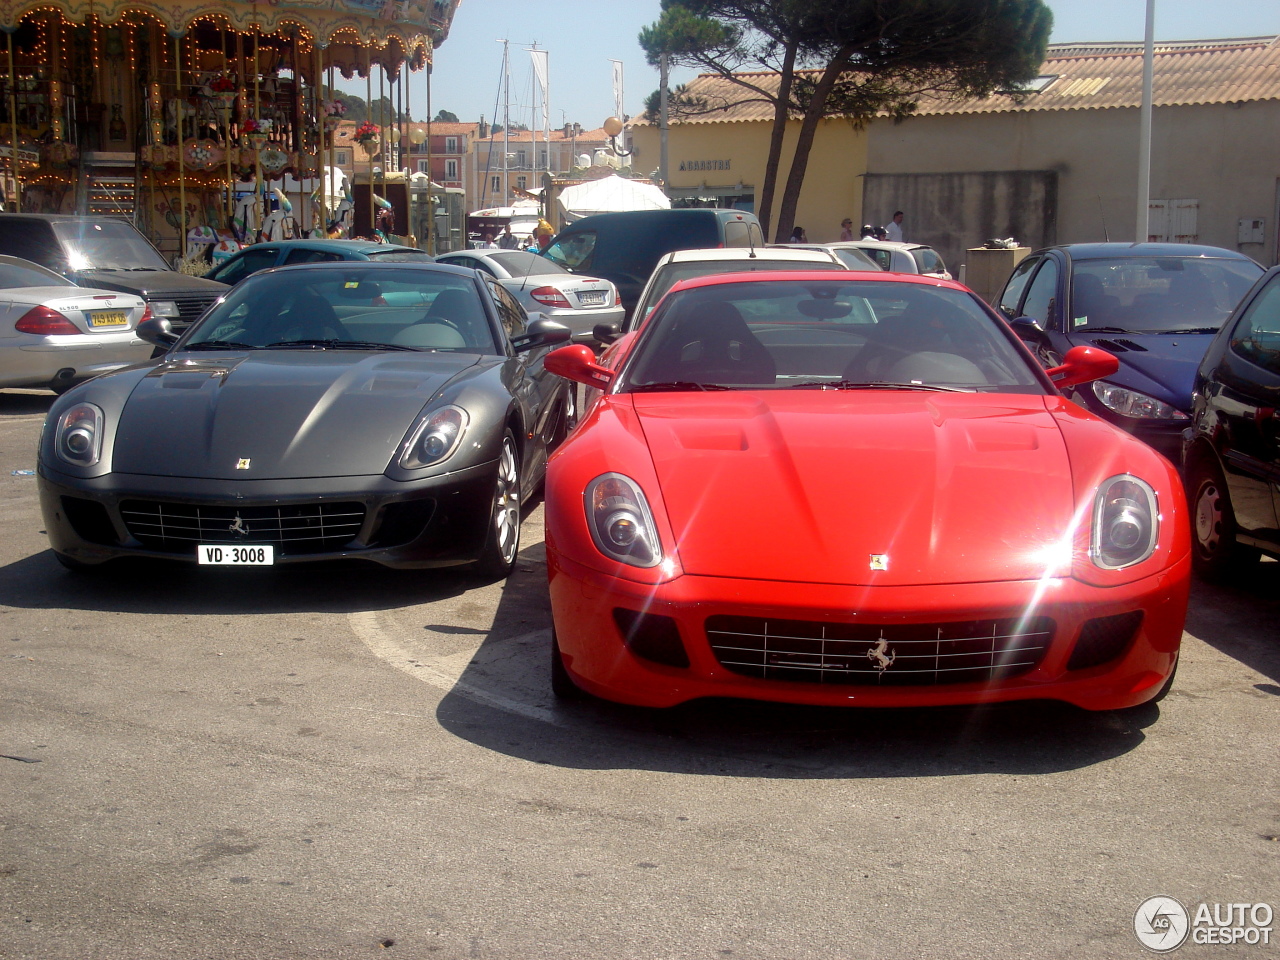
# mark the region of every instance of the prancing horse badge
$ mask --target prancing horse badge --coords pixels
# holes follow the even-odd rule
[[[872,554],[870,557],[870,570],[887,570],[888,566],[888,554]]]
[[[249,470],[251,463],[251,458],[242,458],[237,460],[236,469],[239,470]]]

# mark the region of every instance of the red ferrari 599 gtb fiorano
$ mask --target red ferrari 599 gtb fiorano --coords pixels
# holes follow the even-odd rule
[[[589,693],[629,704],[663,707],[700,697],[727,696],[824,705],[903,706],[1052,698],[1095,710],[1129,708],[1165,694],[1176,667],[1188,593],[1189,535],[1181,484],[1171,464],[1144,444],[1063,398],[1058,388],[1108,375],[1117,360],[1095,347],[1074,348],[1060,367],[1045,372],[994,312],[958,283],[924,277],[798,272],[712,276],[677,284],[639,330],[614,343],[599,362],[586,346],[567,346],[547,355],[546,369],[602,391],[547,468],[546,537],[554,625],[553,678],[557,694]]]

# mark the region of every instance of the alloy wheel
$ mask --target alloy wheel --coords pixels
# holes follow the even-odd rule
[[[505,437],[498,465],[493,516],[494,528],[494,540],[503,563],[508,564],[513,562],[518,548],[520,519],[519,484],[517,461],[514,444],[510,437]]]

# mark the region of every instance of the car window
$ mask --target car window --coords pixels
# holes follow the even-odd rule
[[[1252,260],[1176,256],[1168,257],[1132,257],[1076,261],[1073,268],[1070,326],[1072,330],[1105,327],[1138,333],[1183,330],[1206,330],[1211,332],[1219,328],[1264,270]]]
[[[859,248],[876,262],[882,271],[892,271],[892,250],[870,248]]]
[[[1038,321],[1046,329],[1050,329],[1051,314],[1054,310],[1059,270],[1057,262],[1046,258],[1032,280],[1021,311],[1023,315]]]
[[[506,252],[494,252],[488,255],[513,277],[569,273],[562,266],[542,256],[522,251],[510,251]]]
[[[1238,322],[1231,335],[1230,346],[1233,351],[1247,360],[1275,374],[1280,374],[1280,278],[1272,280],[1253,301]]]
[[[831,251],[842,261],[847,269],[866,271],[867,270],[882,270],[880,264],[865,252],[856,248],[835,248]]]
[[[1017,311],[1018,302],[1022,293],[1033,270],[1040,261],[1040,256],[1028,256],[1018,263],[1013,273],[1007,282],[999,303],[1000,309],[1011,319],[1019,315]]]
[[[341,254],[317,250],[295,249],[289,251],[284,261],[285,265],[316,262],[331,262],[345,259]]]
[[[519,303],[500,285],[494,281],[489,281],[488,285],[498,310],[500,321],[508,338],[514,337],[524,332],[527,322],[527,315]]]
[[[0,288],[9,288],[43,286],[76,286],[71,281],[60,275],[33,264],[28,265],[8,263],[0,263]]]
[[[279,252],[278,248],[254,246],[246,249],[209,274],[209,278],[228,284],[235,284],[251,274],[274,266]]]
[[[910,252],[921,274],[940,274],[946,272],[942,259],[932,248],[914,248]]]
[[[178,349],[191,350],[225,348],[225,344],[262,349],[377,349],[377,343],[405,349],[467,353],[502,354],[479,289],[471,277],[424,269],[417,265],[390,267],[359,261],[348,261],[320,270],[255,274],[236,286],[200,320]]]
[[[544,255],[547,259],[569,270],[590,270],[593,258],[597,236],[595,231],[585,230],[561,237],[547,247]]]
[[[671,293],[646,324],[623,376],[622,389],[632,391],[680,389],[692,384],[749,389],[813,388],[843,380],[846,385],[888,383],[993,392],[1044,393],[1044,388],[1033,369],[973,296],[960,290],[874,280],[838,280],[845,272],[836,270],[831,281],[761,279],[688,288]]]
[[[47,268],[60,271],[69,269],[66,253],[60,246],[54,236],[48,222],[14,217],[0,217],[0,253],[29,260]]]
[[[669,263],[660,268],[653,279],[648,296],[637,319],[642,320],[653,310],[664,295],[678,282],[697,277],[728,273],[793,270],[843,270],[843,266],[833,261],[821,261],[769,260],[763,255],[753,259],[695,261]]]
[[[388,250],[386,251],[370,251],[365,254],[369,259],[379,262],[435,262],[435,258],[425,252],[405,250]]]
[[[750,247],[751,235],[747,221],[727,221],[724,228],[725,234],[724,242],[726,247]]]
[[[168,272],[170,268],[155,248],[130,224],[123,221],[104,218],[99,220],[72,220],[51,222],[51,227],[66,251],[72,270],[147,270]]]

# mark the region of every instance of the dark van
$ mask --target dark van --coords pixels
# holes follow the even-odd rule
[[[175,330],[180,330],[200,316],[209,305],[228,291],[226,286],[210,280],[188,276],[173,270],[151,243],[128,221],[112,217],[0,213],[0,253],[29,260],[63,275],[80,286],[115,290],[142,296],[156,317],[168,319]]]
[[[629,315],[656,264],[663,255],[675,250],[726,247],[764,246],[764,239],[758,219],[750,212],[728,209],[673,209],[608,213],[586,217],[569,225],[555,237],[544,252],[545,256],[572,272],[600,277],[613,282],[618,289],[621,300]]]

